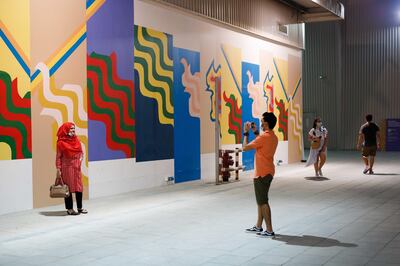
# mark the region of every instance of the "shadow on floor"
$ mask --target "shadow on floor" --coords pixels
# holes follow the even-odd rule
[[[48,216],[66,216],[68,215],[66,211],[43,211],[45,212],[40,212],[41,215]]]
[[[305,177],[306,180],[319,181],[325,181],[330,180],[329,178],[321,176],[322,177],[311,176],[309,177]]]
[[[396,173],[374,173],[370,175],[375,175],[390,176],[396,176],[400,175],[400,174]]]
[[[278,234],[272,239],[279,241],[286,242],[287,245],[308,246],[319,247],[332,247],[336,246],[341,247],[357,247],[358,245],[350,243],[343,243],[335,239],[320,237],[308,235],[299,236],[295,236]]]

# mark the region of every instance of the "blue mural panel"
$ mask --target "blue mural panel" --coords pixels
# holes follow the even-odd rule
[[[170,159],[174,159],[174,112],[173,89],[173,36],[156,30],[135,25],[134,30],[134,46],[135,50],[134,57],[135,80],[136,134],[137,141],[136,150],[136,162]]]
[[[175,105],[174,122],[175,120],[174,145],[175,181],[176,183],[200,179],[201,175],[200,171],[200,92],[201,88],[200,83],[200,53],[184,49],[174,48],[174,101]]]
[[[250,97],[248,90],[248,85],[249,81],[248,72],[250,72],[253,77],[253,82],[255,83],[259,81],[259,65],[249,63],[245,62],[242,62],[242,113],[243,129],[244,127],[244,123],[248,121],[253,122],[259,127],[259,118],[252,116],[252,109],[253,101]],[[250,150],[252,151],[243,152],[243,165],[245,166],[245,170],[250,170],[254,169],[254,160],[255,150]],[[249,142],[254,139],[254,134],[251,133],[249,136]]]
[[[135,157],[135,121],[133,71],[133,20],[133,0],[120,0],[118,1],[107,1],[103,3],[87,23],[87,73],[88,95],[88,119],[89,161],[131,158]],[[94,5],[96,1],[87,1],[87,9]]]

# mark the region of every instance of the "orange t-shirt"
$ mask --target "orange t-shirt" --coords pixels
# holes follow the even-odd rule
[[[248,144],[248,146],[256,150],[255,155],[255,178],[265,176],[269,174],[273,176],[275,173],[274,156],[278,143],[278,139],[273,130],[269,130],[258,136],[258,137]]]

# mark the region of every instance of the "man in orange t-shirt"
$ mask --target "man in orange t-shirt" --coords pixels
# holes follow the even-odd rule
[[[256,233],[260,236],[271,237],[276,236],[272,228],[271,216],[271,212],[268,200],[268,193],[273,177],[275,173],[274,156],[278,143],[278,139],[273,130],[276,124],[277,120],[276,116],[273,113],[265,112],[261,120],[261,128],[265,132],[255,138],[252,142],[248,143],[249,131],[251,127],[250,121],[245,123],[244,130],[243,151],[247,151],[255,148],[255,169],[254,186],[256,199],[258,207],[258,218],[255,226],[246,230],[246,232]],[[264,219],[266,226],[266,230],[263,232],[262,223]],[[253,127],[253,131],[257,136],[257,131]]]

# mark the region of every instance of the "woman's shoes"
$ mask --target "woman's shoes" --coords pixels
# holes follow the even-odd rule
[[[67,212],[68,215],[77,215],[82,214],[86,214],[89,212],[85,209],[78,209],[78,211],[76,211],[72,209],[68,209]]]
[[[89,212],[85,209],[78,209],[78,213],[81,214],[86,214]]]
[[[81,213],[74,211],[76,210],[70,209],[68,209],[67,212],[68,215],[78,215]]]

